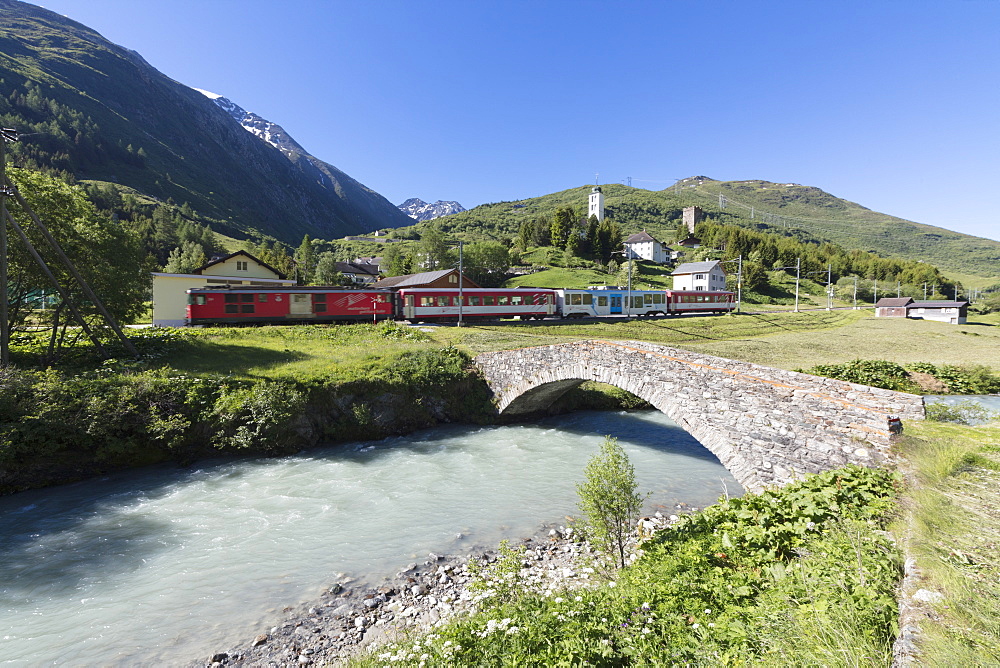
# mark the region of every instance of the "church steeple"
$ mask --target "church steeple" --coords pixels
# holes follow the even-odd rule
[[[592,215],[596,216],[599,222],[604,220],[604,197],[602,192],[600,186],[594,186],[590,195],[589,195],[588,218]]]

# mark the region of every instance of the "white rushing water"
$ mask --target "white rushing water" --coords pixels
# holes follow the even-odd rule
[[[252,637],[281,621],[283,606],[297,606],[316,596],[341,573],[381,578],[432,552],[465,554],[477,546],[494,546],[502,539],[534,535],[543,523],[559,522],[576,513],[576,483],[606,434],[618,437],[635,467],[641,490],[651,492],[647,509],[671,512],[678,501],[704,507],[724,493],[736,496],[743,490],[711,454],[662,414],[652,411],[627,413],[577,413],[523,426],[442,428],[377,442],[341,445],[288,458],[206,462],[190,469],[156,468],[0,498],[0,665],[173,665],[189,663]]]

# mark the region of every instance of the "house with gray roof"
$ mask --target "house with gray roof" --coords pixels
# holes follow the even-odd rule
[[[407,275],[388,277],[374,283],[372,287],[394,289],[420,287],[438,287],[459,288],[459,272],[455,268]],[[462,274],[461,281],[461,286],[465,288],[477,288],[481,286]]]
[[[707,291],[726,291],[726,273],[720,260],[707,261],[681,264],[672,272],[673,282],[673,289],[678,290]]]
[[[668,258],[667,253],[663,245],[644,230],[628,237],[624,243],[626,251],[627,257],[634,259],[643,259],[661,264],[667,262]]]

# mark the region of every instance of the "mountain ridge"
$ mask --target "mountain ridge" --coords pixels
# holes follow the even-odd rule
[[[114,44],[83,24],[19,0],[0,0],[0,117],[5,125],[27,129],[19,143],[11,146],[11,156],[18,164],[71,174],[77,179],[125,185],[161,201],[186,202],[216,229],[237,237],[262,233],[296,245],[303,235],[332,238],[410,224],[410,220],[384,197],[298,146],[288,153],[245,131],[231,116],[200,93],[154,69],[139,53]]]

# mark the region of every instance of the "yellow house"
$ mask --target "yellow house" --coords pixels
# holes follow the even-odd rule
[[[294,286],[296,281],[286,278],[278,271],[245,251],[239,251],[212,261],[188,274],[176,274],[157,272],[152,273],[153,316],[152,325],[179,327],[186,326],[187,289],[229,285],[255,285],[271,287]]]

